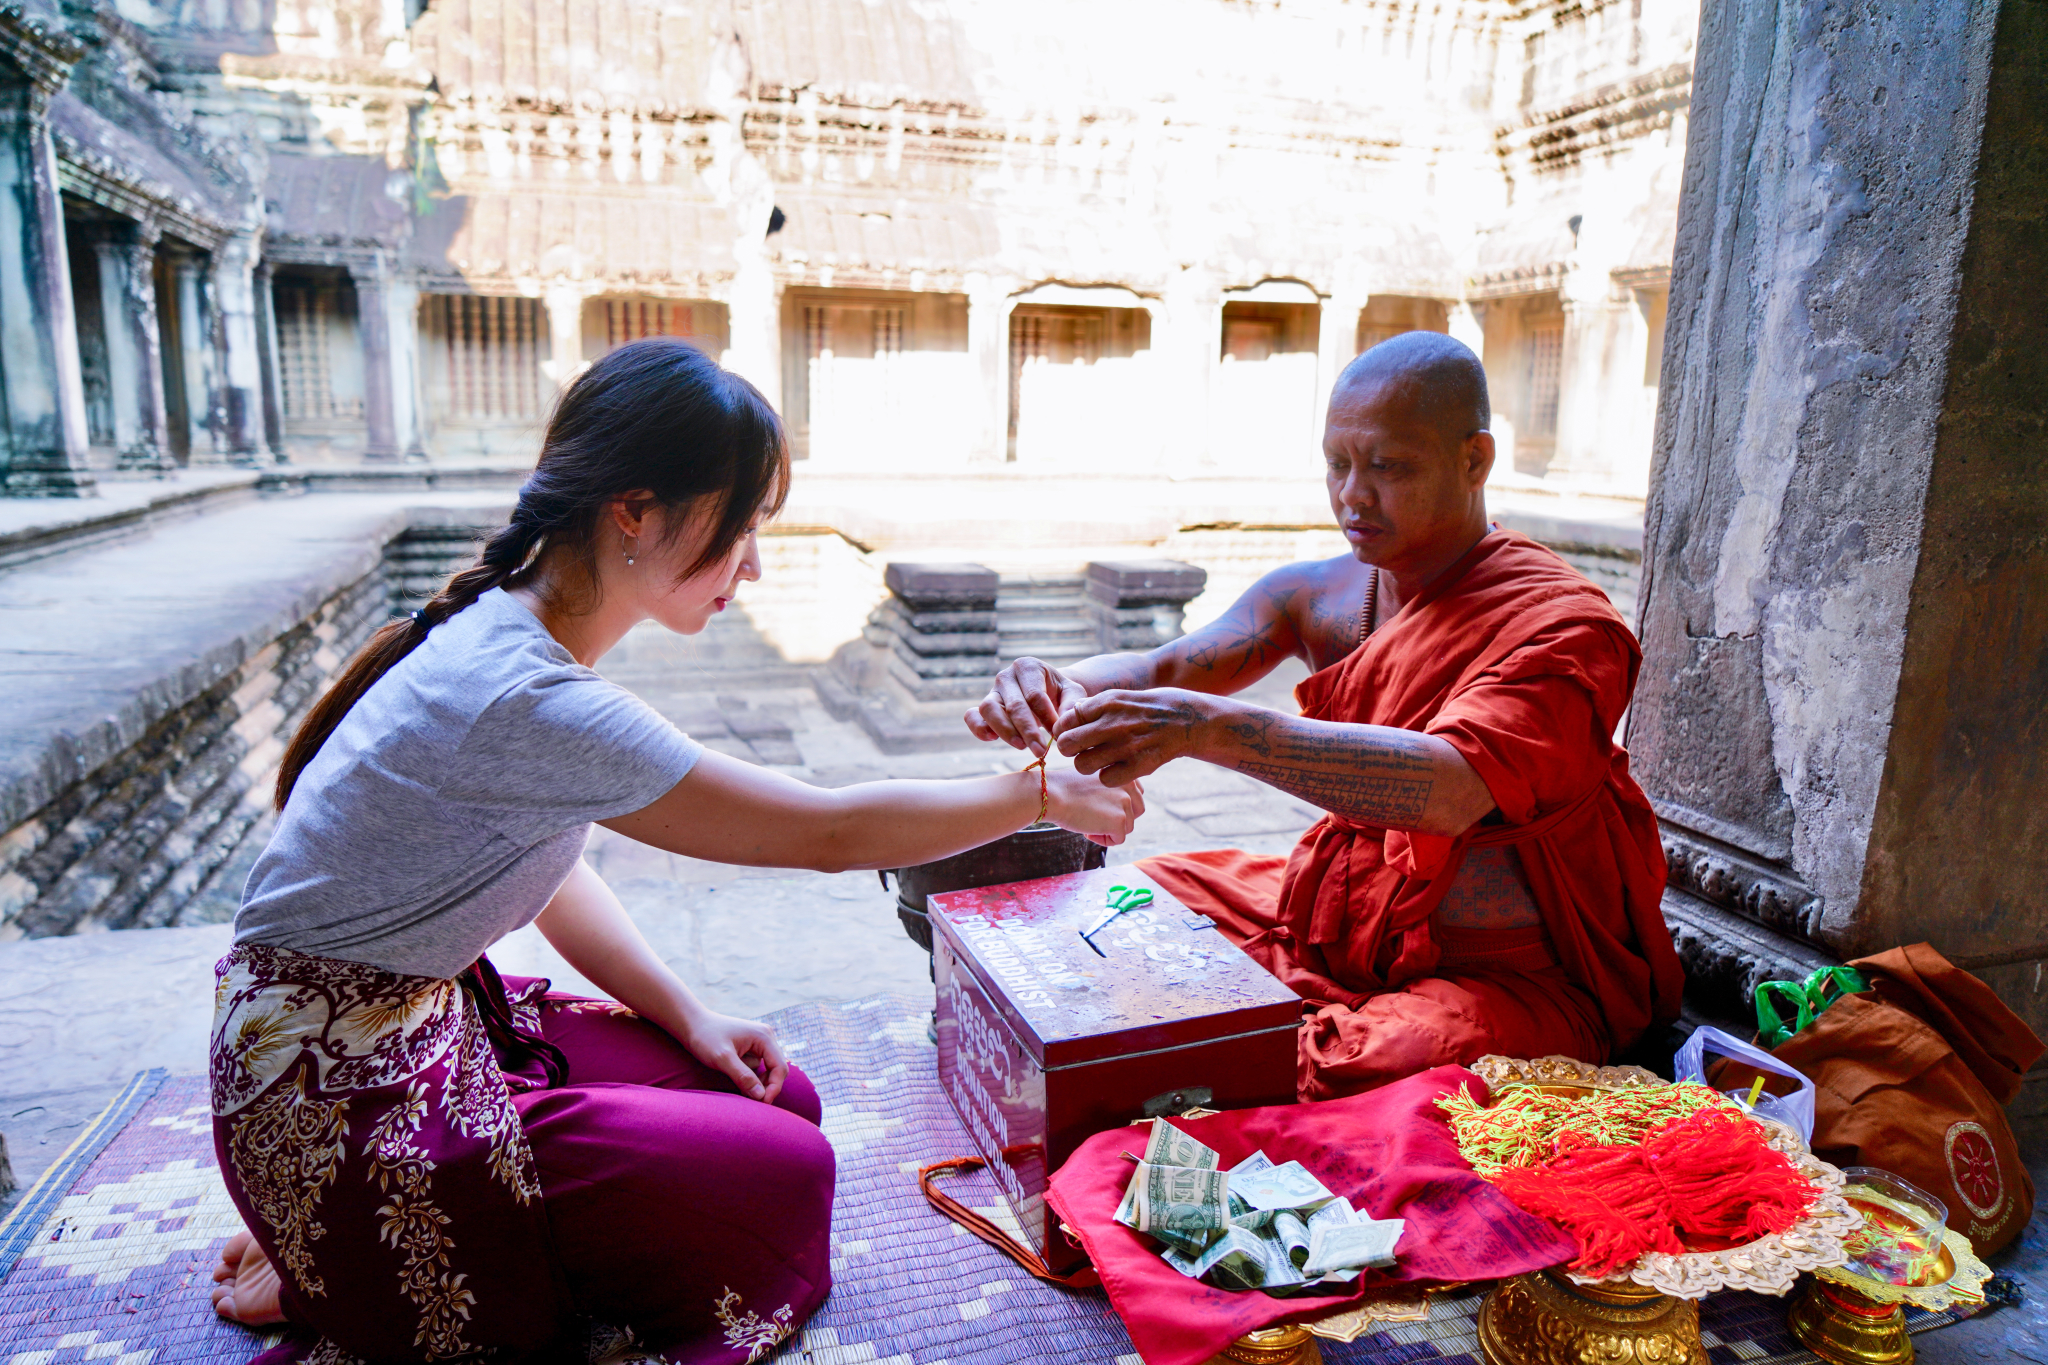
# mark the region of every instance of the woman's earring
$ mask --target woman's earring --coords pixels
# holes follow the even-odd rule
[[[635,563],[635,555],[630,549],[625,556],[629,567]],[[635,545],[634,549],[637,549],[637,545]]]

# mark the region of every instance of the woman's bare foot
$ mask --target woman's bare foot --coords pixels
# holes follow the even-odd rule
[[[251,1326],[264,1326],[283,1322],[279,1276],[246,1227],[233,1235],[225,1245],[212,1277],[218,1284],[211,1292],[213,1304],[219,1316]]]

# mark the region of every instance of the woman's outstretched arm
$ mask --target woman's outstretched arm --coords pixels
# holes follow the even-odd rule
[[[601,822],[615,832],[670,852],[728,864],[800,868],[826,872],[911,866],[977,847],[1025,826],[1039,814],[1039,777],[1035,771],[963,780],[887,780],[834,789],[822,788],[709,751],[677,785],[647,808]],[[1144,808],[1140,786],[1106,787],[1095,777],[1057,769],[1048,774],[1048,819],[1107,844],[1121,843]]]
[[[666,1030],[700,1061],[730,1077],[741,1094],[772,1104],[784,1084],[789,1066],[769,1026],[711,1012],[654,952],[611,890],[581,858],[536,922],[542,933],[569,964],[607,995]]]

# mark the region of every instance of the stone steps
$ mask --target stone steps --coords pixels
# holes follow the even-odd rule
[[[1087,604],[1085,575],[1037,573],[1001,576],[996,603],[999,656],[1004,662],[1029,655],[1056,664],[1071,663],[1100,652],[1100,626]]]

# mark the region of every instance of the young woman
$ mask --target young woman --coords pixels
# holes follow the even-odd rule
[[[1042,816],[1111,844],[1142,812],[1142,795],[1066,771],[942,782],[886,781],[828,791],[704,750],[592,666],[641,620],[693,634],[760,573],[755,532],[782,502],[790,475],[780,421],[756,389],[680,341],[645,339],[598,360],[563,395],[509,524],[420,613],[381,629],[311,712],[280,764],[277,831],[249,878],[231,952],[220,964],[210,1073],[216,1150],[247,1229],[225,1248],[213,1298],[224,1317],[297,1329],[275,1358],[342,1362],[582,1359],[592,1331],[630,1331],[640,1346],[678,1362],[754,1362],[792,1334],[825,1298],[834,1164],[815,1091],[764,1025],[713,1013],[653,954],[614,896],[579,856],[591,822],[674,853],[731,863],[834,871],[918,864],[996,839]],[[534,920],[563,957],[612,998],[584,1001],[497,974],[483,954],[503,934]]]

